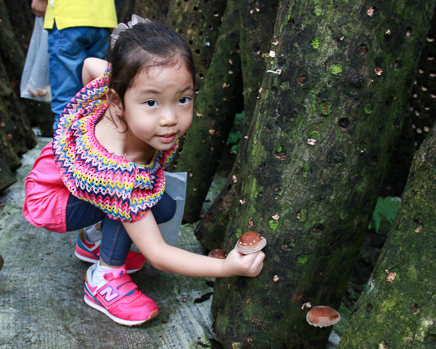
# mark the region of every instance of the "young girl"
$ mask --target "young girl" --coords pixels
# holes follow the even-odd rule
[[[156,23],[140,23],[121,32],[114,47],[110,66],[102,60],[86,59],[83,70],[83,81],[88,82],[99,76],[82,89],[69,103],[63,114],[53,141],[43,149],[26,181],[26,197],[23,209],[24,216],[33,225],[57,232],[76,230],[102,221],[102,236],[98,263],[93,264],[86,273],[84,301],[90,306],[102,312],[116,322],[128,326],[139,325],[156,317],[159,311],[155,302],[139,291],[126,272],[130,247],[133,241],[147,261],[157,269],[190,276],[206,277],[257,276],[263,267],[264,254],[260,252],[243,256],[233,249],[224,261],[193,253],[165,244],[157,225],[172,218],[176,203],[164,192],[165,178],[163,171],[176,153],[179,138],[189,129],[192,120],[194,92],[194,66],[189,48],[181,37],[163,25]]]

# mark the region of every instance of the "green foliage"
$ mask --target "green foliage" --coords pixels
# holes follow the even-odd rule
[[[371,221],[369,225],[369,229],[375,230],[377,232],[386,232],[391,227],[396,216],[399,208],[401,204],[401,199],[398,197],[393,197],[389,196],[384,198],[383,197],[379,197],[376,204]]]
[[[242,130],[243,123],[244,119],[244,110],[241,114],[236,114],[235,117],[233,127],[228,137],[226,145],[232,145],[231,150],[231,154],[236,154],[238,150],[239,146],[239,142],[241,138],[242,134],[241,130]]]

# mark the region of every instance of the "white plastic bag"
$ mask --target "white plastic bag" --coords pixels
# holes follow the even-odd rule
[[[166,186],[165,191],[172,199],[176,201],[177,205],[176,211],[174,217],[170,221],[160,224],[159,228],[163,237],[167,244],[174,246],[177,244],[180,228],[182,222],[184,211],[186,197],[187,179],[187,172],[182,172],[172,173],[164,171],[166,179]]]
[[[48,37],[48,32],[42,28],[44,20],[42,17],[35,17],[35,23],[25,63],[20,86],[20,94],[22,98],[34,99],[38,101],[51,102],[51,91],[49,81],[49,61],[47,37]]]

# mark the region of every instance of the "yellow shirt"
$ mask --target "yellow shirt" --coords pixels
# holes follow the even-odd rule
[[[44,22],[44,29],[53,29],[54,20],[56,23],[56,27],[60,30],[71,27],[77,27],[81,26],[88,27],[111,28],[116,27],[117,23],[115,4],[115,0],[49,0],[46,11]]]

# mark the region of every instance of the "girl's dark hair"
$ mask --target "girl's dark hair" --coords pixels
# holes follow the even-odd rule
[[[133,85],[136,75],[153,67],[160,66],[164,67],[175,65],[179,58],[183,61],[195,82],[195,70],[191,52],[189,47],[185,40],[172,30],[162,24],[155,22],[137,24],[121,32],[114,46],[110,59],[112,69],[109,84],[109,89],[113,89],[118,95],[124,107],[124,95]]]

